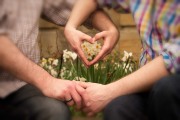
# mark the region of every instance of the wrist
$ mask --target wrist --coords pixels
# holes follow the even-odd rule
[[[110,101],[116,98],[117,97],[118,97],[116,94],[116,89],[114,89],[114,87],[111,83],[106,85],[105,86],[107,91],[108,89],[108,93],[107,97],[109,100]]]
[[[119,36],[119,30],[114,26],[112,26],[107,29],[107,30],[112,32],[112,34],[117,35],[118,38]]]
[[[65,24],[65,29],[77,29],[78,27],[79,26],[74,23],[67,22],[66,26]]]
[[[38,88],[38,90],[39,88],[41,92],[46,95],[47,91],[50,91],[48,90],[50,85],[51,85],[51,82],[53,82],[54,78],[47,72],[44,70],[40,71],[42,72],[39,71],[39,75],[36,76],[35,80],[32,80],[35,82],[31,83]]]
[[[68,35],[69,32],[77,29],[75,28],[77,27],[74,27],[70,25],[66,25],[64,29],[64,32],[65,36]]]

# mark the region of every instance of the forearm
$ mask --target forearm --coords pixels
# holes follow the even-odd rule
[[[96,8],[97,4],[96,1],[92,0],[78,0],[74,6],[72,12],[68,21],[66,25],[66,27],[70,27],[68,26],[76,28],[82,24],[87,18]]]
[[[118,31],[115,25],[109,16],[102,10],[96,10],[92,15],[92,26],[96,29],[100,31],[109,30],[113,29],[114,30],[118,32]]]
[[[4,36],[0,36],[0,42],[1,40],[0,49],[0,67],[5,70],[9,72],[15,76],[16,77],[28,83],[32,84],[41,89],[42,86],[45,85],[45,79],[50,78],[50,75],[44,70],[40,67],[34,63],[21,53],[19,49],[10,41],[8,37]],[[46,82],[48,82],[47,80]]]
[[[113,92],[112,93],[113,98],[123,95],[128,94],[134,93],[141,92],[148,90],[154,85],[154,83],[161,79],[163,77],[167,76],[169,74],[165,67],[162,56],[159,56],[135,72],[113,83],[109,84],[109,88],[111,88]]]

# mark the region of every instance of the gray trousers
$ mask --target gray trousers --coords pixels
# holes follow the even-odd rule
[[[68,107],[67,107],[65,103],[62,102],[55,99],[49,98],[43,95],[38,89],[33,86],[29,85],[25,85],[17,91],[11,94],[7,97],[4,99],[0,99],[0,120],[70,120],[71,118],[70,112]]]
[[[115,99],[107,105],[107,106],[104,111],[104,120],[180,120],[180,75],[173,75],[166,77],[158,81],[149,92],[145,93],[133,94],[121,96]]]

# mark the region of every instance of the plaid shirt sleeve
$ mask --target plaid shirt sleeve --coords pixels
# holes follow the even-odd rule
[[[165,65],[168,71],[171,73],[179,74],[180,72],[180,19],[180,2],[179,0],[167,1],[161,0],[157,1],[153,0],[149,0],[145,1],[141,0],[131,0],[129,4],[132,13],[133,13],[136,24],[142,40],[143,46],[143,53],[140,60],[140,64],[143,65],[147,63],[147,58],[145,57],[150,56],[152,59],[156,57],[156,54],[161,55],[163,56]],[[128,5],[127,7],[125,3],[126,0],[98,0],[98,4],[101,6],[108,6],[115,9],[116,11],[119,7],[120,8],[128,9]]]
[[[175,1],[170,1],[172,2],[168,8],[169,8],[167,12],[166,13],[162,15],[164,19],[161,20],[159,26],[160,27],[162,31],[161,31],[164,36],[164,38],[167,38],[164,40],[163,49],[163,53],[162,53],[167,70],[171,73],[176,74],[180,74],[180,11],[180,1],[178,0],[173,0]],[[165,16],[167,17],[164,17]]]
[[[180,74],[180,35],[177,39],[176,41],[175,39],[173,43],[173,41],[171,42],[166,43],[164,47],[164,51],[163,51],[162,55],[164,59],[165,65],[167,69],[170,73],[176,74]]]
[[[123,12],[121,11],[126,12],[130,12],[129,5],[128,6],[128,1],[126,0],[97,0],[98,3],[100,7],[103,6],[104,6],[115,9],[117,12]]]

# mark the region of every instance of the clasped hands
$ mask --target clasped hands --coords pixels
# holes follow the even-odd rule
[[[101,111],[112,99],[111,92],[111,88],[107,88],[109,87],[108,85],[104,85],[95,83],[84,82],[74,81],[70,81],[73,82],[74,86],[73,86],[69,89],[72,89],[69,91],[70,93],[65,101],[66,104],[70,106],[74,105],[77,110],[80,110],[87,114],[87,116],[92,116]],[[73,87],[75,86],[75,90]],[[67,96],[67,95],[68,94],[64,95]],[[108,93],[107,91],[108,89]]]
[[[49,81],[41,84],[41,90],[45,96],[59,100],[65,102],[68,106],[72,106],[74,105],[76,109],[81,110],[87,114],[88,116],[92,116],[103,109],[107,104],[108,103],[113,99],[112,95],[113,87],[111,87],[111,84],[105,85],[94,83],[84,82],[76,81],[64,80],[55,78],[51,76],[47,78],[46,77],[45,81]]]

